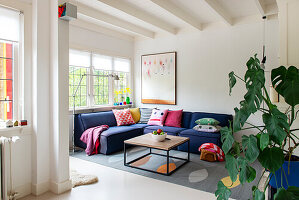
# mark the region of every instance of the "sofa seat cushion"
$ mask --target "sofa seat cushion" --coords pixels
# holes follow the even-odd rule
[[[190,152],[193,153],[199,154],[198,148],[203,144],[206,143],[211,143],[215,144],[220,147],[221,147],[221,135],[220,133],[202,132],[191,129],[187,129],[179,133],[179,136],[186,137],[190,138]],[[178,150],[184,151],[188,151],[188,147],[187,144],[183,144],[178,147]]]
[[[140,128],[144,128],[149,126],[151,125],[139,123],[137,124],[131,125],[128,127]]]
[[[184,130],[187,130],[184,128],[173,127],[165,126],[149,126],[144,129],[144,133],[149,133],[154,131],[155,130],[161,129],[165,132],[170,135],[179,135],[177,134]]]
[[[181,132],[180,133],[181,136],[187,136],[202,137],[213,138],[217,138],[221,137],[221,136],[220,132],[205,132],[199,131],[192,129],[186,129],[188,130],[184,130]]]
[[[110,136],[119,134],[128,132],[129,134],[129,132],[137,129],[141,129],[139,128],[128,126],[114,126],[116,127],[111,127],[107,130],[102,133],[101,136],[108,137]]]
[[[107,155],[118,151],[122,150],[124,145],[124,141],[131,138],[139,136],[143,134],[143,128],[139,128],[128,126],[118,126],[114,127],[111,127],[107,130],[102,133],[100,137],[100,143],[99,152]]]

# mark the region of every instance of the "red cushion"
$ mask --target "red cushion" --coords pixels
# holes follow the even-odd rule
[[[181,128],[182,114],[183,110],[177,110],[175,111],[168,111],[167,118],[166,116],[165,124],[163,125],[168,126],[177,127]]]
[[[114,115],[116,119],[117,125],[117,126],[130,125],[135,124],[135,122],[133,118],[129,109],[125,109],[123,110],[113,110]]]

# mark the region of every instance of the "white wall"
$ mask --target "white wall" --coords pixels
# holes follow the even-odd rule
[[[74,48],[76,49],[88,51],[92,51],[100,54],[121,57],[130,58],[133,66],[134,56],[134,42],[132,39],[123,37],[110,36],[107,34],[100,32],[91,31],[86,29],[81,28],[77,26],[71,25],[69,32],[69,36],[70,48]],[[72,145],[73,123],[73,117],[70,111],[69,120],[69,138],[70,146]],[[101,111],[100,107],[97,111]],[[102,108],[106,110],[110,108]],[[103,32],[106,30],[103,28]]]
[[[25,196],[31,193],[32,173],[32,162],[31,164],[32,157],[31,153],[32,147],[32,130],[31,125],[26,127],[19,128],[1,129],[0,132],[0,136],[8,137],[15,136],[19,136],[20,140],[15,144],[12,145],[12,174],[13,186],[16,192],[18,192],[18,198]],[[0,4],[9,7],[19,10],[23,11],[24,15],[24,34],[23,36],[24,40],[22,46],[24,50],[24,55],[23,59],[20,55],[20,58],[24,64],[24,69],[21,69],[20,72],[22,76],[22,81],[20,89],[20,93],[24,94],[23,99],[20,99],[20,103],[22,108],[22,118],[27,119],[29,124],[32,122],[31,118],[32,114],[31,110],[32,92],[31,88],[32,84],[32,67],[32,15],[31,5],[23,3],[16,0],[0,0]]]
[[[114,56],[124,57],[129,58],[133,58],[134,52],[134,41],[132,40],[119,38],[110,36],[99,32],[96,32],[85,29],[75,26],[71,25],[70,28],[69,34],[70,48],[75,48],[79,49],[92,51],[96,51],[99,53]]]
[[[245,94],[245,88],[240,82],[234,87],[232,96],[229,96],[228,77],[228,73],[233,71],[243,77],[246,70],[246,61],[257,52],[261,59],[262,47],[262,21],[237,25],[230,27],[218,28],[202,31],[185,31],[176,35],[159,36],[155,39],[141,40],[137,40],[135,44],[134,93],[136,98],[135,101],[138,106],[149,107],[153,107],[157,105],[141,104],[140,71],[140,63],[141,55],[145,54],[174,51],[177,51],[177,105],[173,106],[167,105],[159,105],[157,107],[173,109],[183,109],[189,111],[200,111],[220,113],[228,113],[233,114],[233,108],[239,106],[239,102]],[[266,40],[267,70],[278,66],[278,54],[279,42],[278,19],[273,19],[266,22]],[[258,119],[250,119],[254,122]],[[271,75],[267,73],[268,78]]]

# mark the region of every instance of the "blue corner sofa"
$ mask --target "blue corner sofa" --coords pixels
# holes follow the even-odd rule
[[[99,152],[107,155],[119,151],[123,149],[123,141],[144,134],[149,133],[160,128],[164,130],[167,134],[172,135],[186,137],[190,137],[190,152],[195,153],[199,153],[198,148],[204,143],[213,143],[221,147],[221,140],[220,133],[215,133],[199,132],[192,129],[196,124],[195,123],[196,119],[205,118],[213,118],[219,121],[221,123],[219,125],[223,127],[228,126],[229,122],[233,119],[232,115],[198,112],[183,112],[182,121],[182,128],[163,126],[155,126],[144,124],[136,124],[128,126],[117,126],[116,120],[112,111],[105,111],[107,112],[84,113],[75,115],[75,125],[74,138],[75,146],[80,147],[86,149],[86,144],[81,141],[80,138],[83,132],[89,128],[101,125],[108,125],[110,128],[102,133],[100,137],[100,146]],[[187,145],[180,145],[177,150],[187,151]]]

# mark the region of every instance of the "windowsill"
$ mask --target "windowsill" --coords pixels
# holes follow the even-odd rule
[[[31,128],[31,126],[29,125],[25,126],[20,126],[7,128],[5,127],[1,127],[0,130],[0,136],[8,137],[12,136],[16,136],[29,135],[32,133]]]
[[[86,113],[96,112],[107,111],[112,111],[110,110],[114,109],[131,108],[132,106],[132,104],[128,105],[121,105],[117,106],[109,105],[93,107],[85,108],[76,108],[75,110],[75,114]],[[71,115],[73,114],[73,110],[71,108],[69,111],[70,116]]]

